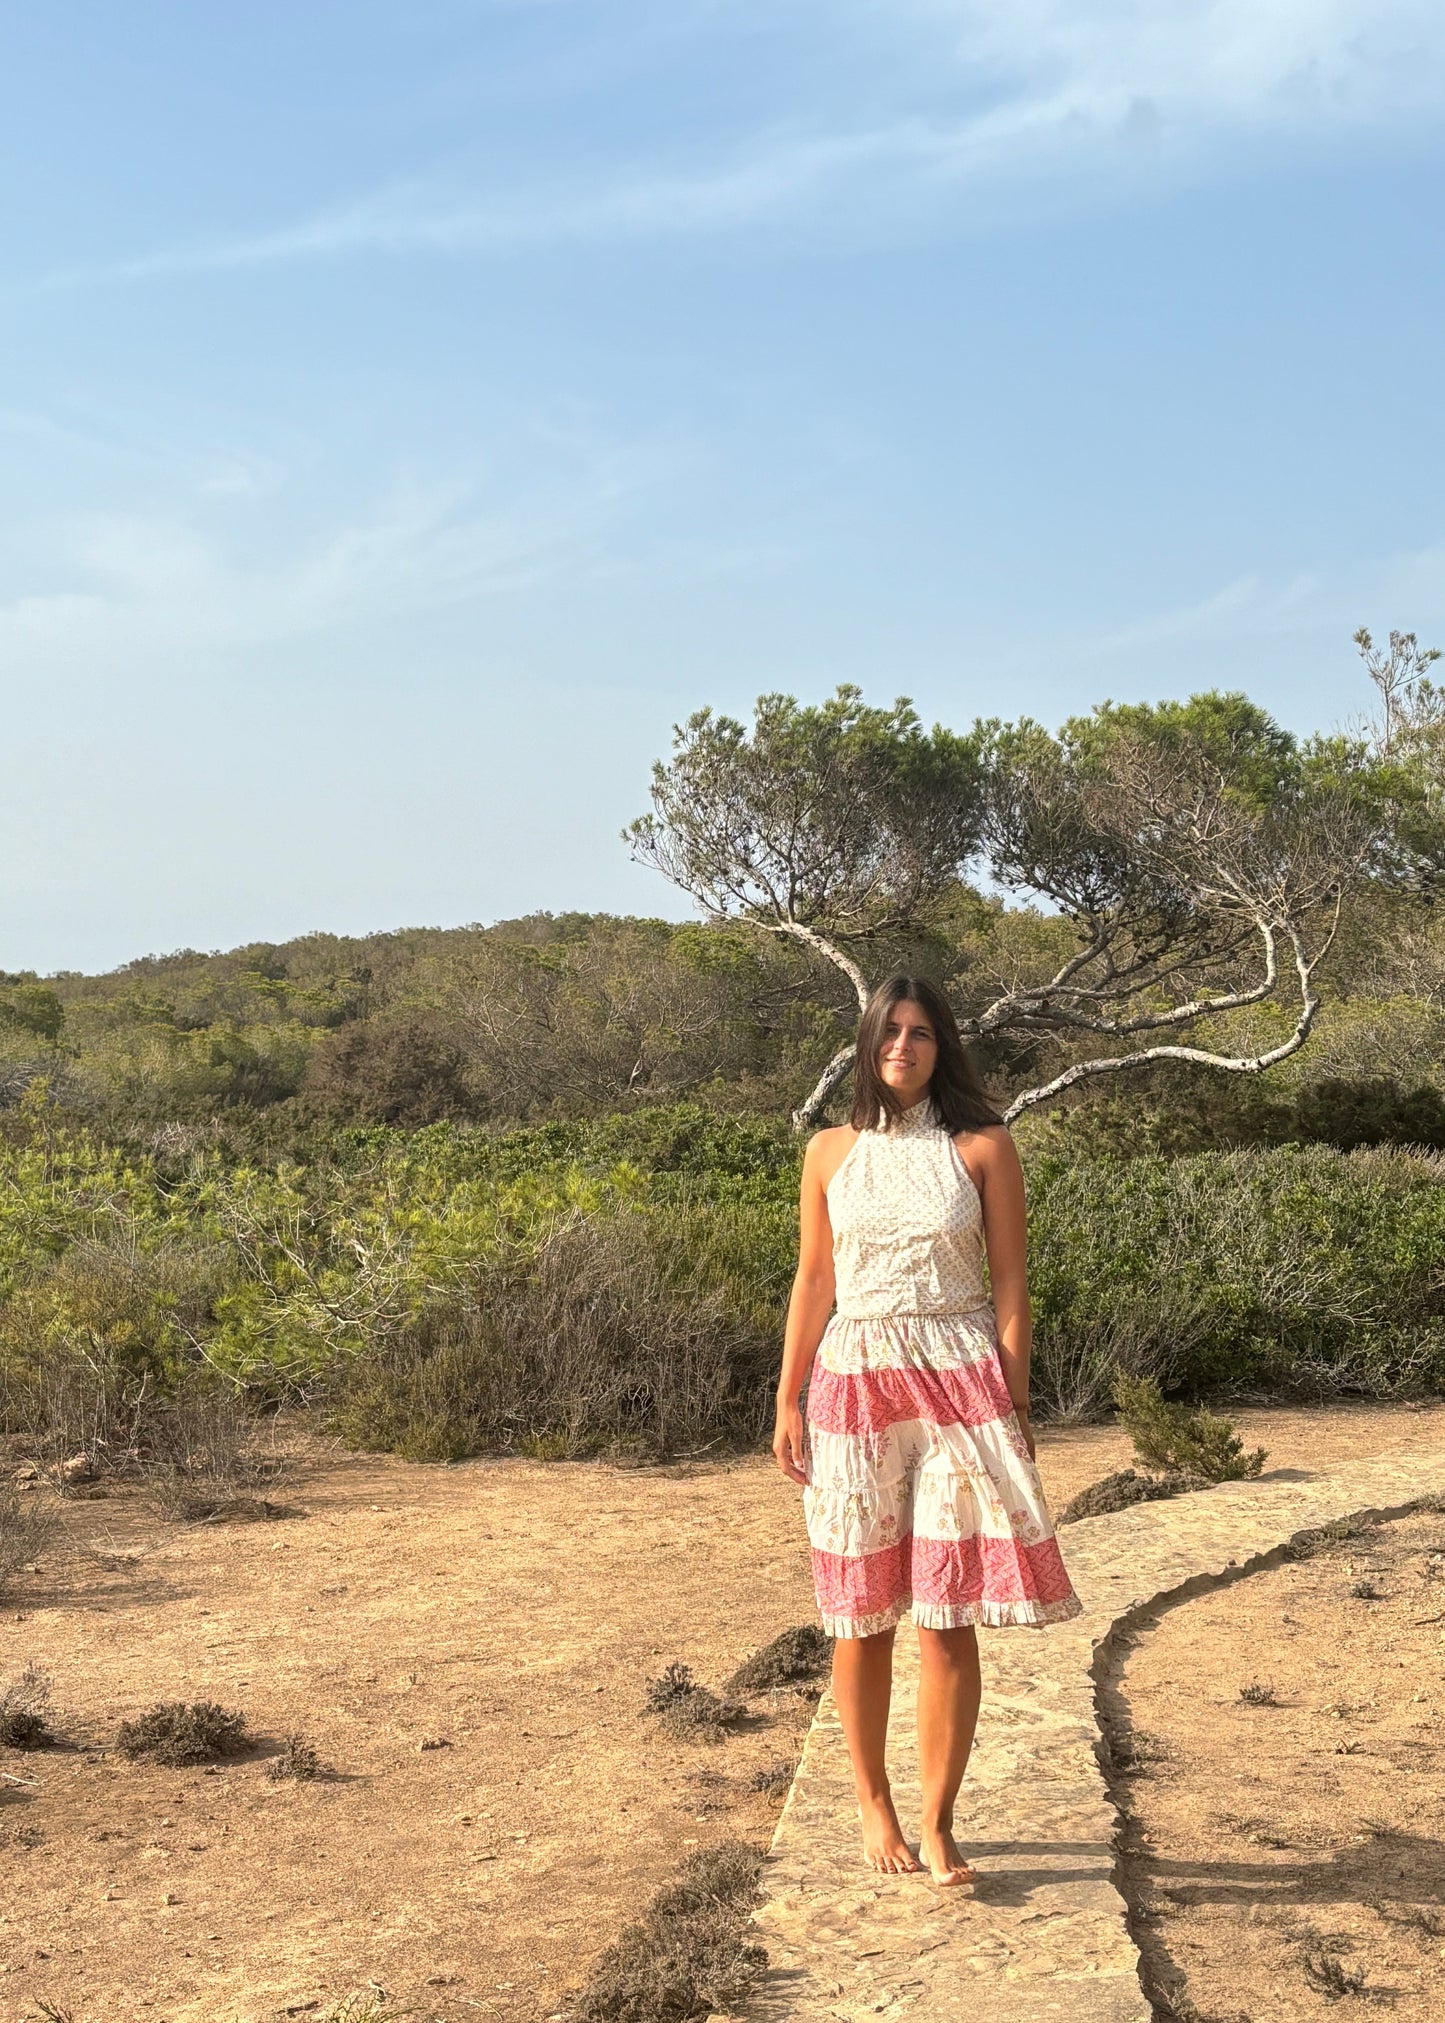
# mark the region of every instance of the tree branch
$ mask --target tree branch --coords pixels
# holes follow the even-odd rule
[[[1019,1114],[1093,1075],[1120,1071],[1164,1059],[1185,1060],[1231,1072],[1256,1073],[1297,1052],[1308,1037],[1319,1002],[1312,984],[1313,963],[1306,957],[1293,927],[1287,927],[1301,988],[1301,1008],[1292,1034],[1277,1046],[1252,1057],[1225,1057],[1201,1048],[1165,1045],[1142,1049],[1128,1056],[1101,1058],[1076,1062],[1048,1083],[1018,1094],[1004,1113],[1004,1123],[1011,1123]]]
[[[832,1059],[803,1105],[793,1112],[792,1121],[794,1129],[799,1132],[812,1128],[821,1120],[831,1095],[850,1070],[856,1055],[856,1046],[850,1043],[839,1051]]]

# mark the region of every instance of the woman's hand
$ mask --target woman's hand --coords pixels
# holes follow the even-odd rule
[[[808,1455],[806,1428],[801,1410],[796,1401],[789,1404],[779,1400],[772,1449],[781,1471],[791,1480],[802,1485],[808,1483],[807,1464]]]

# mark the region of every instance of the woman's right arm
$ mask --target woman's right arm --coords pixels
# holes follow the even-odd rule
[[[804,1485],[808,1481],[806,1432],[799,1400],[832,1309],[835,1293],[832,1236],[825,1191],[826,1181],[838,1162],[832,1131],[816,1135],[805,1152],[800,1193],[800,1232],[799,1261],[790,1296],[778,1393],[773,1451],[781,1469],[792,1480]]]

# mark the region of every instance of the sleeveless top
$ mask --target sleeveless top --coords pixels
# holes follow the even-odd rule
[[[829,1182],[826,1195],[833,1236],[837,1315],[844,1319],[904,1315],[964,1315],[989,1305],[983,1278],[984,1242],[982,1207],[978,1192],[928,1097],[895,1119],[859,1134]]]

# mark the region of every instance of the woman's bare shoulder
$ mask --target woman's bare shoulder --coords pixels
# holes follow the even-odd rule
[[[805,1171],[816,1175],[820,1182],[825,1187],[858,1137],[858,1131],[850,1125],[822,1128],[810,1139],[805,1152]]]
[[[981,1174],[1008,1168],[1017,1168],[1019,1164],[1018,1153],[1010,1132],[1004,1124],[983,1126],[973,1130],[965,1130],[954,1134],[953,1141],[961,1157],[967,1152],[969,1165]]]

